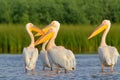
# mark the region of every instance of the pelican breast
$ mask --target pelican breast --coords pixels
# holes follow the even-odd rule
[[[117,61],[119,54],[116,48],[111,46],[101,46],[98,48],[98,52],[101,63],[102,63],[106,66],[110,66],[116,64],[117,62]]]

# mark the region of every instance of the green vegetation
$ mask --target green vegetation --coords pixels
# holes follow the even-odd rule
[[[53,20],[57,20],[61,22],[59,23],[81,24],[94,24],[99,23],[104,19],[108,19],[112,21],[112,22],[116,22],[119,23],[120,21],[120,5],[117,3],[120,3],[120,0],[11,0],[0,0],[0,23],[22,23],[22,24],[27,22],[40,23],[49,23]]]
[[[87,39],[88,37],[97,26],[95,25],[61,25],[61,26],[60,30],[56,39],[56,44],[59,45],[65,46],[67,49],[71,49],[74,53],[81,53],[92,52],[96,52],[100,42],[101,36],[102,35],[97,36],[94,38],[89,40]],[[1,24],[0,27],[0,53],[21,53],[24,47],[27,47],[30,43],[30,39],[25,27],[25,25],[9,24]],[[120,24],[112,24],[111,30],[110,31],[107,37],[107,44],[112,45],[114,45],[119,51],[120,49],[119,45],[120,43],[120,38],[118,34],[119,34],[120,26],[119,28]],[[42,27],[41,28],[45,26],[43,25],[36,25],[38,26]],[[40,49],[41,49],[41,46],[36,46]]]
[[[100,24],[104,19],[108,19],[112,22],[112,26],[107,38],[107,42],[109,45],[113,45],[117,47],[118,50],[120,50],[119,43],[120,45],[120,37],[118,36],[120,31],[120,5],[117,3],[120,3],[120,0],[11,0],[0,0],[0,52],[3,53],[21,53],[22,49],[30,44],[30,39],[26,31],[25,26],[26,23],[31,22],[35,24],[39,24],[42,28],[44,24],[48,24],[49,23],[53,20],[57,20],[62,24],[59,33],[55,43],[58,45],[62,45],[69,49],[70,49],[76,53],[97,51],[100,41],[100,37],[101,35],[90,40],[87,39],[90,34],[94,29],[96,26],[96,24]],[[41,46],[36,46],[39,47]]]

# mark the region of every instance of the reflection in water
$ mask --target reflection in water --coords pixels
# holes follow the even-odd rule
[[[101,73],[100,71],[101,71],[100,61],[99,60],[98,55],[76,55],[77,66],[75,71],[69,72],[66,74],[65,75],[64,70],[60,70],[62,71],[58,74],[57,75],[55,71],[55,67],[54,66],[53,71],[48,70],[50,69],[47,69],[47,67],[45,71],[42,71],[42,65],[40,63],[40,58],[37,62],[36,71],[38,73],[33,74],[30,72],[26,74],[24,72],[24,66],[23,62],[24,63],[22,55],[0,55],[0,80],[120,80],[120,70],[119,68],[120,64],[120,60],[119,58],[118,63],[115,67],[115,72],[111,73],[108,68],[105,68],[105,73]]]

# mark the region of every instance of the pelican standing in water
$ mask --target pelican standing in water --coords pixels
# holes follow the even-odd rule
[[[106,43],[106,38],[107,34],[109,31],[111,24],[109,20],[104,20],[101,25],[97,28],[95,30],[89,37],[88,39],[92,38],[93,37],[98,34],[104,30],[104,32],[102,36],[100,45],[98,49],[98,51],[99,57],[101,62],[102,72],[104,72],[104,66],[109,67],[110,67],[111,72],[115,71],[112,69],[114,69],[114,65],[118,62],[117,61],[119,54],[116,48],[112,46],[108,46]]]
[[[26,25],[26,29],[31,39],[31,43],[27,48],[26,46],[23,50],[23,53],[25,61],[25,72],[27,72],[27,70],[32,70],[33,73],[35,73],[35,70],[36,62],[38,58],[38,50],[39,49],[35,48],[34,39],[34,37],[31,31],[35,31],[39,32],[40,30],[31,23],[29,23]],[[42,33],[42,32],[41,31],[41,33]]]
[[[45,69],[45,67],[51,68],[51,72],[52,70],[52,61],[48,54],[47,50],[46,49],[46,44],[49,42],[47,41],[43,43],[42,46],[42,50],[40,52],[40,58],[43,68],[44,71]],[[43,33],[44,32],[44,34],[48,32],[48,31],[51,27],[51,25],[49,25],[42,29]],[[34,36],[41,36],[42,34],[42,36],[44,35],[39,32]]]
[[[45,67],[51,68],[51,72],[52,70],[52,63],[49,56],[48,57],[48,53],[46,49],[46,44],[49,42],[47,41],[43,43],[42,46],[42,50],[40,52],[40,57],[43,68],[44,71],[45,69]]]
[[[49,41],[47,47],[48,54],[50,57],[52,61],[52,63],[56,65],[56,73],[60,72],[59,71],[59,69],[60,67],[65,69],[65,74],[67,70],[74,70],[76,67],[76,60],[74,54],[72,53],[73,52],[67,49],[62,46],[56,46],[55,42],[56,36],[57,38],[57,34],[58,32],[60,27],[60,23],[57,21],[52,21],[50,25],[42,30],[45,32],[46,32],[46,34],[39,38],[35,43],[35,45],[37,45],[47,41],[48,39]]]

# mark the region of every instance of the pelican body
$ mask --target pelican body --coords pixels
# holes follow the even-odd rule
[[[27,47],[23,49],[23,53],[25,60],[25,70],[27,73],[27,70],[32,70],[34,74],[35,70],[36,64],[36,62],[38,58],[38,49],[33,47]]]
[[[56,47],[51,48],[53,49],[48,50],[49,56],[51,57],[52,61],[56,66],[57,68],[56,73],[58,73],[59,69],[60,68],[64,68],[65,70],[65,74],[66,72],[67,71],[74,70],[76,65],[76,61],[74,56],[72,52],[73,51],[68,50],[63,47],[56,46]]]
[[[37,27],[35,27],[32,23],[28,23],[26,26],[26,29],[31,39],[31,43],[27,48],[26,46],[23,50],[23,54],[25,62],[25,72],[27,72],[27,70],[32,70],[33,74],[35,72],[36,62],[38,58],[38,50],[39,49],[35,48],[34,39],[34,37],[31,31],[38,31],[39,32]],[[42,32],[41,31],[41,33],[42,33]]]
[[[42,50],[40,52],[40,58],[43,68],[44,71],[45,69],[45,67],[51,68],[51,72],[52,70],[52,63],[47,51],[45,48],[46,45],[48,41],[46,41],[46,42],[42,44]]]
[[[60,27],[60,23],[57,21],[52,21],[50,25],[42,30],[45,32],[45,35],[44,35],[38,39],[35,43],[35,45],[37,45],[47,41],[48,40],[49,41],[47,46],[47,50],[48,54],[49,55],[51,59],[53,64],[55,64],[57,69],[56,68],[56,73],[60,72],[59,71],[59,69],[60,67],[65,69],[65,74],[66,72],[67,71],[75,69],[76,65],[76,62],[75,57],[72,51],[71,51],[67,49],[62,46],[56,46],[55,42],[56,36],[57,38],[57,34],[58,32]]]
[[[92,38],[93,37],[98,34],[104,30],[104,32],[102,36],[100,45],[98,49],[98,53],[101,64],[102,70],[103,73],[104,71],[104,66],[109,67],[110,67],[112,73],[114,70],[113,70],[115,63],[116,65],[119,54],[116,48],[112,46],[108,46],[106,43],[106,38],[107,34],[109,31],[111,24],[109,20],[104,20],[101,25],[97,28],[95,30],[89,37],[88,39]]]

